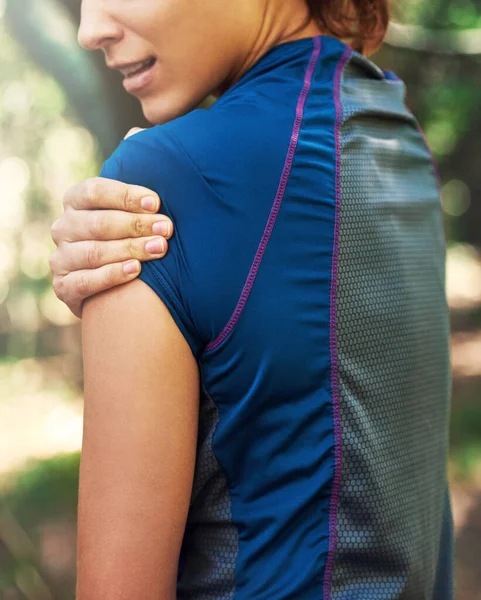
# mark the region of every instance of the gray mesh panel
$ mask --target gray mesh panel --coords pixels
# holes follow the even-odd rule
[[[213,451],[212,442],[219,418],[217,407],[207,393],[203,390],[200,409],[197,458],[191,505],[183,545],[186,558],[186,562],[178,583],[177,596],[178,600],[230,600],[235,596],[235,570],[238,547],[238,530],[232,522],[231,500],[227,482]]]
[[[447,435],[451,383],[449,363],[449,325],[444,286],[445,241],[439,194],[429,155],[413,119],[404,106],[403,85],[368,77],[357,55],[344,72],[341,97],[343,112],[341,139],[341,197],[337,308],[337,341],[342,442],[342,476],[337,518],[337,543],[332,582],[332,600],[432,600],[445,504]]]

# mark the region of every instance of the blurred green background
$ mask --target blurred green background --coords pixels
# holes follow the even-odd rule
[[[75,573],[75,522],[78,465],[82,431],[82,380],[79,321],[54,297],[47,257],[53,248],[49,226],[61,214],[63,193],[71,185],[98,172],[103,159],[110,153],[130,127],[146,125],[136,101],[123,92],[119,76],[104,69],[103,58],[83,52],[76,44],[80,0],[0,0],[0,600],[65,600],[74,599]],[[413,0],[397,3],[396,18],[385,45],[374,59],[384,68],[391,68],[408,84],[408,104],[420,120],[438,162],[443,180],[443,202],[448,240],[447,291],[452,317],[453,405],[451,433],[450,472],[456,529],[457,600],[481,599],[481,302],[481,2],[472,0]]]

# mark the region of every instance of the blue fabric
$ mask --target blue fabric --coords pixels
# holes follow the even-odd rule
[[[161,211],[175,221],[175,233],[165,259],[144,263],[140,276],[163,300],[197,358],[202,379],[201,423],[195,487],[183,546],[178,598],[194,600],[327,600],[325,580],[329,551],[335,448],[331,374],[333,248],[336,211],[336,134],[335,75],[347,47],[331,37],[319,37],[322,47],[306,101],[298,142],[283,201],[248,299],[234,326],[222,342],[207,352],[206,347],[218,338],[234,314],[259,247],[277,193],[295,123],[296,109],[315,47],[313,37],[286,43],[272,49],[208,110],[199,109],[166,124],[141,132],[125,140],[103,167],[102,176],[149,187],[162,197]],[[385,77],[375,66],[365,69],[365,79]]]

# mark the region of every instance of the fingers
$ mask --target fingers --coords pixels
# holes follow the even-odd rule
[[[67,304],[76,316],[81,317],[83,300],[90,296],[134,279],[140,271],[140,261],[162,258],[168,250],[167,240],[173,235],[173,223],[167,216],[157,214],[161,204],[158,194],[145,187],[129,185],[113,180],[102,178],[91,178],[69,189],[64,197],[64,214],[51,226],[51,236],[58,248],[51,254],[50,264],[53,275],[53,287],[58,298]],[[137,128],[130,131],[128,136],[141,131]]]
[[[137,213],[150,213],[159,211],[161,201],[158,194],[147,188],[140,186],[128,185],[118,181],[99,177],[86,180],[70,188],[64,196],[64,206],[65,210],[72,208],[77,210],[98,209],[113,209]]]
[[[144,131],[144,129],[136,127],[132,128],[131,128],[125,136],[124,139],[126,139],[137,133]]]
[[[126,263],[119,263],[106,265],[97,269],[74,271],[62,277],[54,277],[53,284],[54,290],[58,298],[69,306],[69,307],[76,316],[81,317],[82,304],[85,299],[95,294],[111,288],[128,282],[136,278],[140,271],[140,265],[139,261],[130,261]]]
[[[162,237],[151,236],[151,237],[136,238],[108,241],[81,241],[63,244],[50,255],[50,268],[55,275],[63,276],[72,271],[96,269],[109,264],[135,259],[145,261],[162,258],[168,250],[168,242]]]
[[[153,236],[152,234],[161,235],[168,239],[173,235],[173,224],[166,216],[158,214],[132,214],[124,211],[108,210],[69,210],[51,226],[52,238],[58,247],[63,242],[75,242],[85,240],[92,240],[105,241]]]

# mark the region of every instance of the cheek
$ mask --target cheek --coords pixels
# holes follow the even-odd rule
[[[169,48],[182,44],[188,43],[202,25],[202,20],[206,20],[205,11],[200,10],[204,1],[198,0],[134,0],[124,3],[126,7],[123,16],[124,25],[139,37],[147,41],[160,51],[169,52]],[[209,0],[204,0],[208,4]]]
[[[235,26],[228,26],[235,21],[226,17],[225,0],[220,0],[224,8],[220,8],[218,0],[153,0],[142,0],[148,2],[152,10],[143,12],[139,10],[131,11],[131,17],[127,20],[131,33],[157,57],[158,63],[155,84],[148,94],[141,98],[142,105],[146,118],[153,123],[161,123],[178,117],[196,107],[215,89],[219,87],[232,71],[239,45],[236,37]],[[136,4],[138,9],[140,0],[132,0],[132,9]]]
[[[193,27],[185,36],[179,32],[171,42],[168,36],[156,44],[152,36],[150,43],[158,61],[155,88],[151,97],[145,100],[163,102],[180,110],[186,107],[193,108],[205,99],[207,95],[220,86],[232,71],[234,60],[233,52],[230,51],[229,45],[218,38],[214,39],[199,32],[198,28]]]
[[[148,43],[156,53],[162,62],[176,64],[178,68],[183,65],[185,70],[194,61],[212,63],[213,58],[224,55],[224,46],[232,36],[232,32],[227,31],[232,18],[226,18],[226,12],[232,12],[231,8],[226,8],[225,3],[229,5],[231,0],[133,0],[129,13],[125,19],[125,24],[134,34]],[[140,10],[142,4],[145,10]]]

